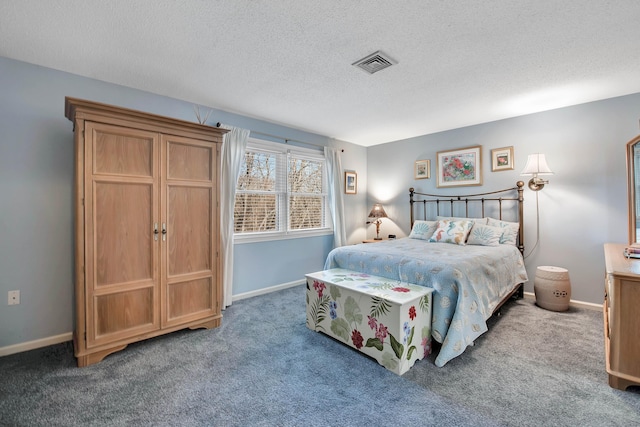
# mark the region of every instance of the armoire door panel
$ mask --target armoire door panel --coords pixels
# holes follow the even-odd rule
[[[91,123],[87,131],[92,132],[93,144],[93,170],[95,174],[109,174],[152,177],[154,170],[153,164],[154,158],[154,141],[158,134],[127,128],[95,123]]]
[[[216,245],[217,241],[217,213],[215,189],[217,185],[217,152],[216,147],[201,140],[162,135],[162,139],[166,162],[166,174],[163,178],[163,184],[167,224],[167,240],[163,250],[163,292],[165,303],[162,319],[163,328],[219,314],[217,302],[218,276]]]
[[[169,185],[167,193],[168,213],[168,235],[167,242],[169,255],[168,260],[168,276],[173,277],[177,275],[203,271],[211,271],[212,253],[212,232],[211,228],[212,208],[212,191],[210,187],[194,187]]]
[[[185,180],[208,181],[212,181],[212,152],[213,148],[209,145],[204,145],[196,144],[192,141],[176,138],[168,139],[167,156],[167,178],[174,180]]]
[[[153,286],[129,291],[97,296],[95,304],[95,327],[96,341],[110,334],[128,335],[140,333],[140,329],[154,329],[154,314],[153,310],[154,290]]]
[[[92,348],[160,328],[159,244],[154,240],[154,224],[160,221],[160,166],[159,133],[89,121],[85,125],[85,212],[87,256],[85,274],[88,279],[85,294],[87,308],[86,319],[86,347]]]
[[[154,236],[153,231],[153,184],[118,182],[98,182],[94,184],[94,201],[95,283],[96,287],[146,279],[153,280]]]
[[[206,312],[211,315],[214,309],[213,304],[213,285],[211,276],[204,278],[168,284],[167,301],[167,316],[169,322],[178,320],[182,317],[198,313]]]

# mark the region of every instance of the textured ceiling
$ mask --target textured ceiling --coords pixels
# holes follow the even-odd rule
[[[0,56],[11,58],[281,124],[366,146],[640,91],[640,0],[456,0],[321,0],[108,0],[0,0]],[[380,49],[398,64],[371,75],[350,64]]]

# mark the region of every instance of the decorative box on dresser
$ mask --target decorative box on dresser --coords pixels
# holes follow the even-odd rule
[[[606,366],[609,377],[609,385],[614,388],[624,390],[629,386],[640,384],[640,259],[627,258],[624,254],[624,248],[628,245],[607,243],[604,247],[606,268],[605,291],[605,300],[603,305],[605,344]]]
[[[65,98],[65,115],[74,125],[75,155],[75,287],[76,309],[74,348],[78,366],[86,366],[100,361],[109,354],[123,349],[130,343],[186,328],[210,328],[219,326],[221,321],[221,281],[218,190],[219,182],[219,152],[225,130],[217,128],[74,98]]]

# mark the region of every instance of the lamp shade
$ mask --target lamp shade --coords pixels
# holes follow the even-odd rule
[[[369,214],[369,218],[385,218],[388,216],[387,215],[384,209],[381,204],[374,204],[372,209]]]
[[[545,155],[537,153],[535,154],[529,154],[527,162],[525,168],[522,170],[521,175],[531,175],[535,176],[542,175],[553,175],[553,173],[548,166],[546,162]]]

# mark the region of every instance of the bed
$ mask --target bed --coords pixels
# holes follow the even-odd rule
[[[487,320],[512,296],[522,296],[523,285],[528,279],[523,258],[523,182],[519,181],[514,187],[492,192],[450,196],[420,193],[410,188],[411,232],[408,237],[340,247],[330,251],[323,269],[342,268],[399,281],[433,288],[432,338],[441,345],[434,364],[440,367],[459,355],[488,329]]]

